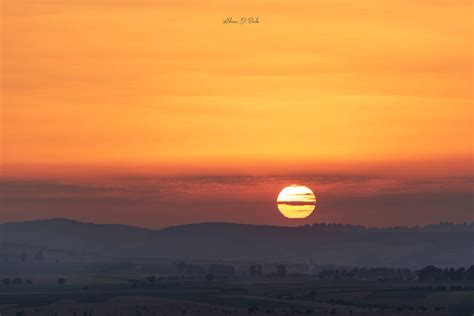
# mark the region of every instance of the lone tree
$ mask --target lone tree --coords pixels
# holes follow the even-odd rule
[[[59,286],[60,285],[64,285],[66,283],[66,279],[64,278],[58,278],[57,282]]]

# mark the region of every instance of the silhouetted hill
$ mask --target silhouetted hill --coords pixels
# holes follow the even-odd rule
[[[157,230],[152,230],[122,225],[102,225],[62,219],[0,224],[0,234],[2,242],[14,242],[70,251],[93,252],[104,256],[128,258],[156,258],[253,261],[286,262],[307,262],[311,256],[319,263],[364,266],[398,266],[418,268],[430,264],[441,266],[465,266],[473,263],[474,237],[473,223],[463,224],[454,224],[446,223],[421,227],[367,228],[359,226],[332,224],[318,224],[299,227],[287,227],[222,223],[204,223],[178,226]]]
[[[20,244],[28,244],[42,246],[55,249],[59,249],[91,252],[104,251],[115,248],[127,243],[141,240],[152,231],[142,228],[123,225],[86,223],[68,219],[57,218],[51,219],[0,224],[0,237],[2,242],[12,242]]]

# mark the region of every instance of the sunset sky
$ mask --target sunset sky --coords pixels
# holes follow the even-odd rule
[[[450,0],[379,1],[371,0],[237,0],[216,1],[148,0],[1,0],[1,187],[0,221],[63,217],[99,222],[115,222],[152,227],[160,227],[200,221],[222,221],[291,225],[325,221],[384,226],[473,220],[473,46],[472,1]],[[306,185],[316,193],[318,204],[315,212],[305,221],[291,221],[279,215],[275,198],[283,187],[295,183]],[[259,17],[259,24],[223,24],[227,18]]]

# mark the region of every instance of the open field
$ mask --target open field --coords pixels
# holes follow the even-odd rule
[[[67,277],[64,285],[57,285],[55,276],[47,276],[39,277],[30,284],[0,286],[0,315],[74,315],[79,316],[104,315],[263,315],[327,314],[348,315],[471,315],[474,311],[474,282],[462,282],[372,281],[321,281],[311,277],[289,278],[252,278],[244,277],[212,280],[200,279],[187,279],[144,281],[146,276],[133,275],[134,280],[144,280],[137,284],[130,281],[130,275],[84,275]]]

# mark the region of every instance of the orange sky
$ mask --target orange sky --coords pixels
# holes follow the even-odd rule
[[[104,223],[112,222],[157,227],[203,221],[226,221],[265,224],[292,225],[322,221],[384,226],[473,220],[473,46],[472,1],[456,0],[217,0],[1,0],[0,222],[55,217],[64,217]],[[286,220],[276,209],[276,197],[283,187],[296,183],[310,187],[318,197],[316,211],[304,221]],[[223,25],[224,18],[251,17],[260,19],[259,25]]]
[[[6,172],[20,173],[33,168],[47,174],[62,166],[80,166],[80,170],[101,166],[118,169],[134,166],[170,173],[186,170],[232,170],[276,172],[293,168],[359,170],[361,165],[411,163],[448,170],[472,160],[473,34],[471,1],[371,1],[365,0],[281,1],[67,0],[2,0],[2,159]],[[231,16],[236,19],[242,16],[259,16],[259,25],[223,25],[223,19]],[[462,174],[471,167],[463,167]]]

